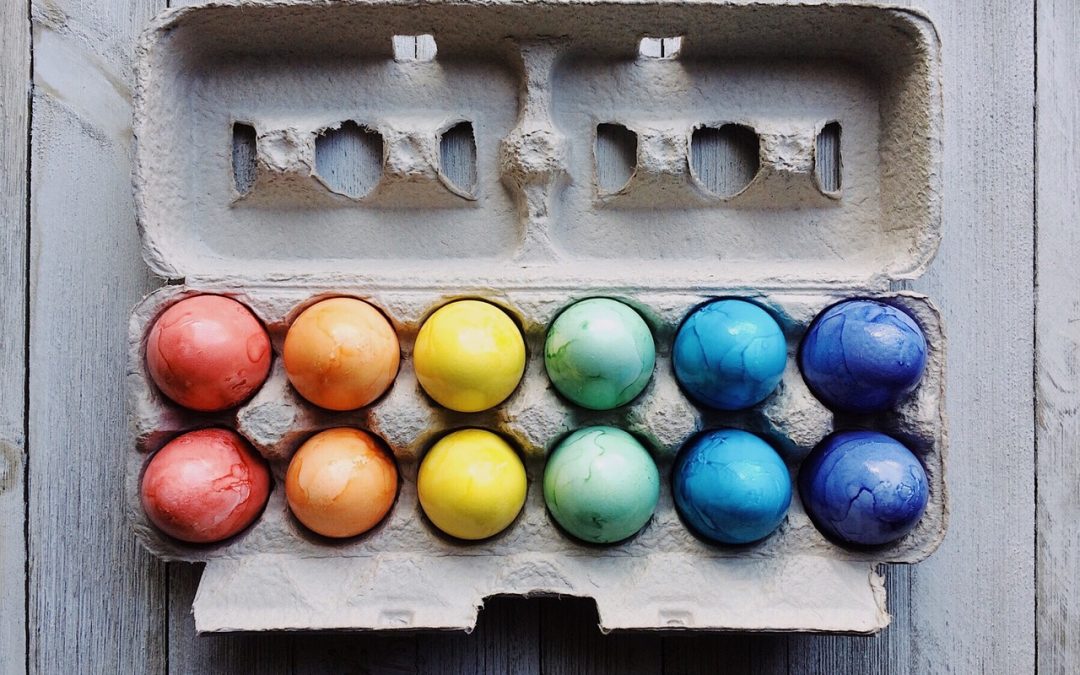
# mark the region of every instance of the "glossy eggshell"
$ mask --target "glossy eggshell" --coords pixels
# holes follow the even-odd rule
[[[544,473],[544,496],[549,512],[567,533],[587,542],[602,544],[618,542],[635,534],[649,521],[657,505],[659,496],[659,473],[653,459],[644,446],[628,433],[620,429],[606,426],[595,426],[577,430],[565,438],[550,455]]]
[[[423,323],[417,337],[413,354],[414,366],[418,381],[426,393],[440,405],[459,412],[477,412],[496,406],[507,398],[517,386],[524,372],[525,362],[525,344],[519,328],[504,311],[489,303],[475,300],[462,300],[443,305]]]
[[[239,302],[223,296],[201,295],[183,299],[166,309],[152,325],[146,341],[146,361],[150,377],[165,396],[183,406],[200,411],[216,411],[234,407],[248,398],[263,384],[269,371],[271,356],[271,345],[266,331],[253,314]]]
[[[377,525],[391,509],[397,494],[398,476],[396,465],[389,453],[374,436],[362,430],[342,427],[323,431],[308,439],[297,451],[290,462],[286,476],[286,498],[290,509],[299,521],[314,532],[328,537],[343,538],[362,534]]]
[[[549,328],[545,345],[545,367],[551,382],[562,395],[578,405],[595,410],[608,410],[627,404],[645,388],[651,378],[655,362],[655,344],[649,327],[637,312],[623,303],[607,298],[594,298],[577,302],[559,315]]]
[[[141,481],[141,502],[148,517],[155,526],[174,538],[193,543],[208,543],[220,541],[241,532],[257,518],[266,504],[271,486],[270,474],[265,462],[244,439],[234,432],[223,429],[204,429],[186,433],[169,442],[154,455],[146,467]]]
[[[482,429],[464,429],[448,434],[435,443],[422,460],[417,481],[418,497],[425,514],[438,529],[454,537],[467,540],[485,539],[499,533],[511,524],[524,505],[527,487],[527,481],[523,463],[511,446],[498,435]]]
[[[677,510],[692,529],[705,539],[724,544],[743,544],[760,540],[772,533],[784,519],[792,498],[791,477],[784,462],[772,446],[758,436],[742,430],[724,429],[706,432],[692,440],[680,453],[673,472],[673,492]]]
[[[799,489],[804,508],[817,528],[832,539],[844,544],[871,546],[889,543],[902,537],[914,529],[925,511],[929,494],[927,477],[923,466],[910,450],[892,437],[872,431],[847,431],[833,434],[821,442],[804,461],[799,474]]]
[[[775,390],[781,380],[787,357],[786,339],[778,323],[766,310],[751,302],[735,299],[712,301],[694,310],[680,326],[673,345],[672,355],[676,377],[683,389],[692,399],[707,407],[723,410],[737,410],[750,407],[764,400]]]
[[[825,310],[815,321],[805,335],[800,348],[800,365],[805,381],[813,393],[827,406],[834,410],[857,413],[879,412],[894,407],[917,387],[925,370],[927,345],[922,329],[907,313],[896,307],[872,300],[853,300],[839,303]]]
[[[397,374],[400,361],[400,348],[396,333],[385,317],[371,305],[358,299],[341,297],[321,301],[309,307],[298,316],[287,332],[283,354],[285,368],[290,382],[299,394],[316,405],[332,410],[351,410],[368,405],[381,396],[392,384]]]

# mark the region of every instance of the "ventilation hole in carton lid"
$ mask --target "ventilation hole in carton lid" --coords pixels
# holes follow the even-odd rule
[[[840,124],[834,121],[826,124],[816,138],[814,173],[819,187],[823,192],[830,193],[838,192],[842,186],[841,129]]]
[[[420,35],[396,35],[392,37],[392,43],[394,59],[400,62],[418,62],[431,61],[436,57],[437,47],[434,37],[428,33]]]
[[[602,192],[613,193],[624,187],[631,177],[636,167],[637,155],[637,135],[623,125],[611,123],[597,125],[596,134],[596,160],[597,182]]]
[[[639,55],[644,58],[657,59],[672,59],[677,58],[681,50],[683,37],[679,36],[672,37],[646,37],[642,38],[639,44]]]
[[[472,123],[463,120],[443,133],[440,140],[440,169],[446,179],[461,191],[468,194],[472,194],[476,187],[477,175],[475,138]]]
[[[383,141],[379,134],[352,121],[345,121],[338,129],[326,129],[316,139],[315,149],[316,171],[323,181],[334,191],[354,198],[364,197],[371,192],[378,183],[382,175]]]
[[[241,195],[247,195],[251,190],[256,180],[256,131],[252,125],[236,121],[233,125],[232,136],[232,167],[235,189]]]
[[[748,186],[760,168],[759,139],[754,129],[738,124],[725,124],[718,128],[703,126],[693,132],[690,151],[691,168],[696,178],[706,190],[723,197],[730,197],[736,195]]]

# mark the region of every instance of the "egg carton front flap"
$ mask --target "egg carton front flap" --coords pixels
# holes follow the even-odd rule
[[[273,555],[213,560],[205,567],[193,606],[196,628],[201,633],[276,630],[379,630],[454,629],[472,632],[485,598],[495,595],[564,595],[595,598],[601,630],[634,629],[779,630],[875,633],[889,624],[883,579],[872,564],[798,555],[780,560],[710,561],[688,556],[659,554],[645,559],[597,556],[566,557],[541,553],[525,553],[497,559],[470,555],[424,557],[385,555],[369,558],[313,558]]]
[[[938,39],[930,21],[912,10],[871,5],[747,5],[733,2],[465,3],[350,2],[236,2],[170,9],[155,20],[140,44],[135,106],[136,201],[147,263],[162,277],[226,284],[245,280],[303,284],[339,277],[381,285],[461,283],[678,286],[691,284],[884,288],[892,280],[918,276],[934,256],[940,236],[941,95]],[[658,59],[642,38],[667,40],[678,49]]]

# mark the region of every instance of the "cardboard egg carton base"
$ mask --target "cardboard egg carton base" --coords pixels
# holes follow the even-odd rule
[[[905,292],[870,294],[910,312],[923,327],[929,344],[927,369],[920,387],[894,411],[872,416],[835,416],[810,393],[797,367],[796,351],[807,326],[822,309],[851,294],[753,293],[535,289],[500,293],[480,289],[372,292],[355,288],[264,288],[229,294],[250,307],[269,330],[275,353],[270,378],[251,400],[232,412],[208,415],[186,411],[164,399],[148,379],[144,368],[144,337],[156,317],[176,300],[205,289],[171,286],[153,293],[136,309],[131,323],[128,386],[132,394],[136,452],[129,452],[129,512],[139,538],[161,558],[209,562],[195,609],[200,631],[288,628],[470,627],[485,596],[504,594],[555,593],[595,597],[604,627],[696,627],[872,631],[887,621],[877,562],[917,562],[934,551],[945,531],[947,517],[942,384],[945,340],[937,310],[922,296]],[[785,523],[762,543],[737,547],[709,545],[691,534],[673,507],[670,468],[679,449],[698,432],[719,427],[743,428],[762,435],[781,453],[795,478],[801,461],[820,440],[837,428],[873,427],[902,439],[923,461],[930,484],[930,503],[916,530],[892,545],[852,551],[829,542],[812,524],[795,496]],[[140,473],[154,450],[181,432],[211,424],[237,429],[269,460],[276,485],[265,511],[250,529],[221,544],[192,546],[163,535],[146,520],[138,498]],[[614,546],[584,545],[562,532],[547,513],[541,491],[545,457],[569,431],[596,424],[614,425],[635,434],[652,450],[662,474],[661,497],[654,518],[635,537]],[[404,360],[391,391],[370,406],[353,412],[327,412],[305,401],[288,385],[279,356],[288,325],[309,303],[339,294],[363,298],[384,312],[398,331]],[[767,307],[780,322],[789,340],[789,360],[778,391],[756,407],[735,413],[698,408],[677,386],[669,350],[681,320],[702,301],[730,295],[749,298]],[[465,297],[482,298],[503,307],[521,325],[529,354],[522,383],[506,402],[491,411],[466,415],[441,408],[424,394],[413,373],[412,346],[423,319],[446,302]],[[336,426],[366,428],[386,441],[397,460],[403,482],[391,514],[371,532],[342,542],[308,532],[287,510],[282,479],[295,448],[319,430]],[[556,394],[543,369],[545,331],[560,310],[577,300],[597,295],[617,298],[635,307],[652,327],[658,347],[656,370],[644,393],[624,408],[591,412],[573,405]],[[505,436],[522,453],[530,483],[526,503],[519,518],[501,534],[483,542],[459,542],[443,535],[423,516],[416,495],[416,474],[425,450],[446,432],[468,426],[484,427]]]
[[[928,298],[892,289],[924,272],[940,241],[940,51],[933,25],[918,12],[869,4],[753,4],[719,1],[443,1],[424,3],[372,0],[254,2],[244,0],[170,9],[154,20],[140,44],[135,97],[135,197],[146,262],[171,283],[145,299],[132,313],[128,373],[133,440],[128,452],[127,506],[139,540],[163,559],[207,562],[194,610],[199,631],[294,629],[471,628],[485,597],[501,594],[568,594],[595,598],[602,628],[691,628],[873,632],[888,623],[879,562],[916,563],[934,551],[946,529],[943,327]],[[834,428],[871,427],[897,436],[921,457],[930,480],[930,504],[917,529],[891,546],[857,552],[831,544],[813,527],[795,495],[786,521],[765,541],[745,547],[709,546],[689,532],[675,513],[668,481],[675,452],[697,431],[725,426],[747,429],[769,439],[794,473],[809,450]],[[882,297],[916,316],[931,346],[926,375],[917,392],[895,411],[872,417],[836,417],[811,396],[796,367],[794,351],[809,322],[825,306],[848,297]],[[199,291],[230,294],[251,307],[271,332],[276,357],[264,388],[237,410],[207,416],[165,402],[146,377],[142,345],[152,321],[170,302]],[[147,522],[138,500],[140,475],[152,452],[183,431],[215,424],[238,430],[270,461],[276,483],[265,511],[249,530],[219,545],[191,546],[165,537]],[[583,546],[559,530],[545,510],[540,487],[545,455],[565,433],[592,423],[617,425],[637,435],[653,451],[664,480],[656,515],[638,535],[613,547]],[[288,386],[279,355],[288,323],[309,303],[334,294],[364,298],[385,312],[400,334],[404,361],[392,390],[368,409],[337,414],[308,405]],[[673,376],[669,351],[676,326],[697,303],[723,296],[747,297],[768,306],[787,332],[790,359],[780,389],[761,405],[735,414],[703,410],[684,397]],[[446,301],[479,297],[504,307],[521,325],[530,352],[525,377],[511,398],[491,411],[470,415],[443,410],[423,394],[412,371],[411,348],[422,319]],[[286,509],[281,480],[292,452],[315,431],[341,425],[365,428],[384,438],[397,459],[403,482],[394,509],[374,531],[342,543],[315,536],[299,525]],[[637,308],[654,329],[659,353],[654,378],[640,398],[617,411],[591,412],[569,405],[553,391],[544,373],[541,343],[552,318],[576,299],[613,296]],[[415,497],[417,462],[440,434],[466,425],[493,429],[521,450],[530,484],[523,513],[504,533],[482,543],[453,542],[426,522]]]

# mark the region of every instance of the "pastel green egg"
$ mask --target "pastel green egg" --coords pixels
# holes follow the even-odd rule
[[[649,521],[656,507],[659,496],[659,472],[650,454],[642,444],[625,431],[610,426],[595,426],[581,429],[572,433],[558,445],[549,458],[544,473],[544,497],[551,515],[569,534],[588,542],[605,544],[621,541],[635,534]]]
[[[558,316],[548,331],[545,347],[545,365],[550,381],[560,393],[575,404],[594,410],[608,410],[627,404],[645,388],[651,378],[655,363],[655,344],[649,327],[637,312],[622,302],[607,298],[592,298],[575,303]]]

